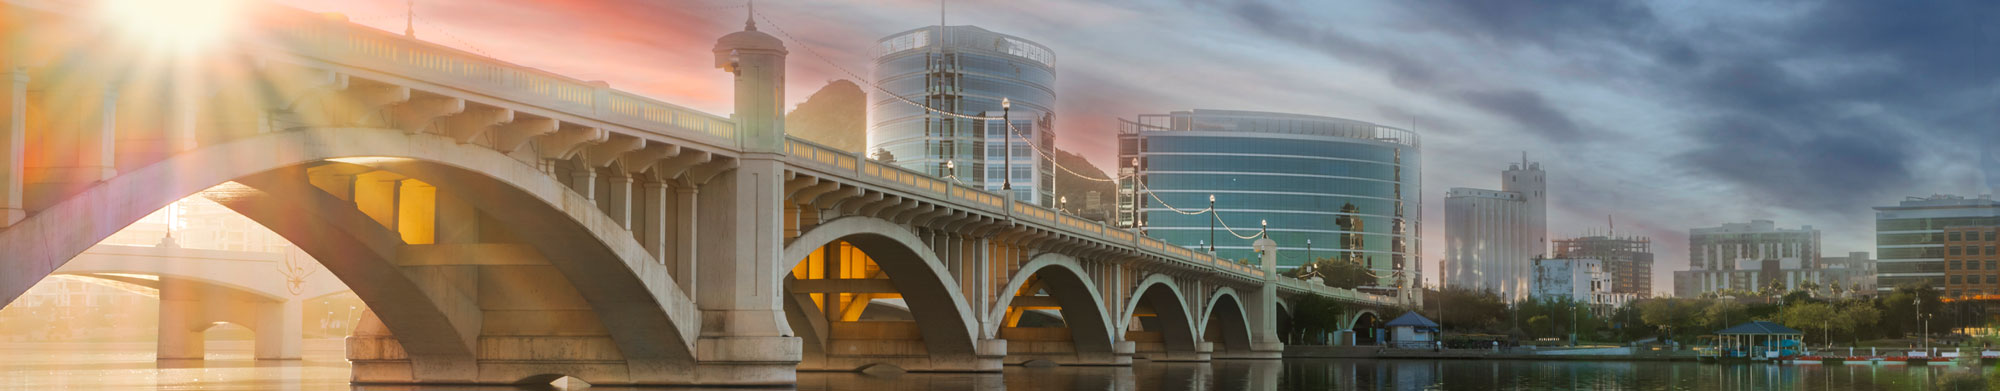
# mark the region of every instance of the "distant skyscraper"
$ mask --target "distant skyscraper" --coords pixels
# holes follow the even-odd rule
[[[1502,173],[1502,191],[1465,188],[1453,188],[1446,194],[1446,231],[1447,250],[1443,267],[1443,281],[1446,286],[1495,292],[1504,300],[1512,302],[1529,298],[1531,271],[1534,259],[1547,257],[1546,202],[1546,178],[1538,163],[1528,162],[1524,154],[1522,162],[1512,165]]]
[[[972,26],[930,26],[895,34],[878,41],[874,77],[881,88],[870,91],[870,121],[867,152],[885,151],[894,156],[896,165],[940,176],[949,176],[993,190],[1000,190],[1011,175],[1016,200],[1053,207],[1055,178],[1053,117],[1055,72],[1053,51],[1034,42]],[[1006,128],[999,120],[976,120],[927,111],[925,107],[959,115],[979,117],[1001,117],[1007,111],[1018,134],[1007,152]],[[1002,110],[1002,99],[1009,101],[1012,110]]]
[[[1606,271],[1612,275],[1612,293],[1632,294],[1639,298],[1652,297],[1652,271],[1654,256],[1650,250],[1650,239],[1636,236],[1616,237],[1615,233],[1552,241],[1554,258],[1588,258],[1602,261]]]
[[[1876,206],[1877,252],[1878,256],[1876,289],[1880,292],[1887,292],[1899,286],[1926,284],[1941,290],[1946,288],[1946,228],[2000,225],[2000,203],[1987,196],[1969,199],[1961,196],[1934,195],[1926,198],[1911,197],[1894,206]]]
[[[1821,232],[1808,225],[1798,229],[1778,228],[1771,220],[1754,220],[1748,223],[1729,223],[1716,227],[1690,229],[1689,242],[1690,273],[1677,273],[1675,278],[1691,278],[1695,280],[1692,295],[1725,290],[1760,291],[1774,282],[1786,291],[1800,289],[1805,281],[1821,282]]]
[[[1279,244],[1279,270],[1289,270],[1308,262],[1308,257],[1340,259],[1360,263],[1375,271],[1380,286],[1395,287],[1398,275],[1418,259],[1420,195],[1418,137],[1411,131],[1362,121],[1306,115],[1226,110],[1192,110],[1140,117],[1121,124],[1119,176],[1131,176],[1119,184],[1116,219],[1125,226],[1140,226],[1146,234],[1178,246],[1200,248],[1214,243],[1219,256],[1232,259],[1252,258],[1251,242],[1222,231],[1230,227],[1246,235],[1256,234],[1263,222],[1269,223],[1269,237]],[[1211,214],[1182,214],[1208,208],[1211,195],[1221,220],[1211,243]],[[1414,283],[1414,271],[1401,275],[1403,284]]]
[[[1976,297],[1988,299],[2000,294],[2000,252],[1995,249],[2000,243],[2000,226],[1956,226],[1945,228],[1945,255],[1947,284],[1945,296],[1950,297]]]
[[[1832,288],[1840,288],[1842,294],[1852,292],[1864,295],[1874,294],[1877,276],[1875,259],[1871,258],[1869,252],[1851,252],[1846,256],[1823,256],[1821,262],[1822,285]]]

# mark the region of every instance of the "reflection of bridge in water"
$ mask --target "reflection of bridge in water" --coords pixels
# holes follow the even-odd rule
[[[159,293],[158,359],[202,359],[204,354],[203,332],[219,322],[228,322],[252,330],[256,336],[254,356],[259,359],[299,359],[301,354],[304,302],[349,290],[329,273],[295,272],[296,265],[287,264],[284,253],[228,251],[140,246],[97,245],[90,248],[63,265],[55,273],[83,276],[153,288]]]
[[[753,28],[724,36],[710,54],[735,82],[735,114],[723,117],[291,9],[266,6],[229,46],[160,73],[200,78],[201,84],[136,76],[115,64],[145,63],[120,45],[100,44],[107,21],[49,3],[8,0],[4,76],[0,80],[0,137],[24,142],[0,149],[0,167],[20,174],[0,176],[0,298],[10,300],[119,229],[178,198],[199,194],[270,228],[322,263],[373,311],[346,344],[355,382],[485,384],[547,381],[567,374],[595,384],[785,385],[796,382],[796,370],[851,370],[884,364],[917,371],[997,372],[1004,364],[1040,360],[1064,364],[1129,365],[1136,356],[1160,362],[1279,357],[1278,328],[1289,299],[1321,295],[1348,304],[1344,325],[1397,305],[1397,299],[1277,277],[1271,249],[1259,267],[1219,259],[1137,234],[790,138],[783,125],[785,45]],[[873,317],[868,307],[897,299],[908,316]],[[1060,313],[1060,322],[1020,322],[1024,310]],[[202,312],[196,318],[254,319],[253,311]]]

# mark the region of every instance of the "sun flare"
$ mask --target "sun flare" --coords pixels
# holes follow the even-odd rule
[[[169,49],[181,51],[195,51],[212,46],[221,41],[240,22],[238,16],[249,0],[103,0],[99,5],[101,13],[108,18],[114,20],[118,29],[135,38]]]

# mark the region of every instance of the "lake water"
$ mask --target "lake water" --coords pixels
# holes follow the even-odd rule
[[[999,374],[915,374],[801,373],[799,389],[875,391],[925,390],[1529,390],[1984,390],[2000,385],[2000,376],[1991,365],[1879,366],[1777,366],[1761,364],[1706,364],[1671,362],[1293,359],[1280,361],[1218,361],[1210,363],[1142,363],[1129,367],[1009,367]],[[151,390],[409,390],[515,389],[511,387],[455,387],[350,386],[347,366],[337,350],[309,349],[305,361],[251,361],[248,346],[211,343],[210,360],[155,362],[149,344],[0,344],[0,389]]]

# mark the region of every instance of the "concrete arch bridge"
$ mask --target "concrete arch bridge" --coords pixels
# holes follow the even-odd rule
[[[1275,328],[1281,301],[1306,295],[1328,296],[1360,308],[1393,308],[1399,300],[1280,278],[1269,260],[1256,267],[1219,259],[1136,234],[788,137],[783,122],[786,47],[776,38],[750,28],[721,38],[709,56],[735,84],[734,115],[717,116],[583,81],[402,37],[300,10],[265,5],[231,40],[169,70],[133,69],[143,54],[107,20],[55,1],[0,0],[5,8],[0,55],[0,257],[0,300],[8,301],[124,226],[181,197],[200,194],[260,223],[314,257],[370,307],[378,324],[347,340],[355,383],[508,384],[573,376],[596,385],[789,385],[798,370],[850,370],[878,365],[933,371],[998,371],[1004,364],[1038,360],[1087,365],[1127,365],[1135,356],[1158,361],[1277,357],[1282,347]],[[900,299],[908,318],[871,318],[867,303]],[[1060,313],[1057,327],[1025,327],[1022,311]]]

